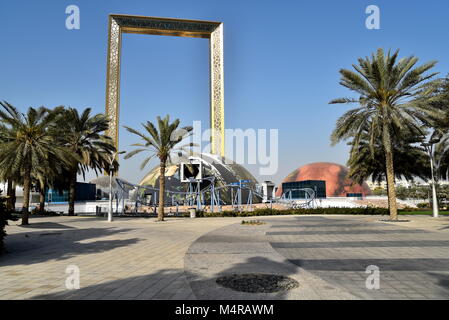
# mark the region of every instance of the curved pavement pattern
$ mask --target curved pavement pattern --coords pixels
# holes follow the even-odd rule
[[[243,225],[237,223],[210,232],[196,240],[190,247],[184,259],[184,266],[186,277],[194,294],[197,299],[226,300],[239,299],[243,300],[286,299],[356,299],[353,295],[341,290],[338,286],[334,286],[289,262],[272,248],[267,240],[266,234],[270,229],[270,224],[262,225]],[[268,293],[254,293],[238,292],[218,285],[215,281],[219,276],[234,274],[241,274],[243,273],[277,274],[290,277],[298,281],[301,286],[288,292]],[[278,217],[275,221],[284,221]]]
[[[288,218],[281,221],[273,219],[271,227],[267,234],[268,240],[273,248],[292,263],[330,283],[343,289],[361,299],[449,299],[449,237],[447,232],[436,232],[404,227],[399,223],[386,223],[363,217],[338,217],[302,216]],[[368,275],[365,269],[372,264],[380,269],[380,290],[368,290],[365,285]]]
[[[268,222],[260,226],[240,225],[241,221],[255,218],[210,218],[192,219],[170,218],[164,223],[154,223],[152,219],[123,218],[110,223],[101,218],[65,217],[32,218],[30,226],[22,227],[14,223],[7,227],[7,246],[10,253],[0,256],[0,299],[260,299],[377,299],[412,298],[449,299],[449,224],[449,220],[413,217],[410,224],[391,224],[379,222],[380,217],[332,216],[286,216],[256,218]],[[272,294],[253,294],[236,292],[215,284],[217,276],[233,273],[274,273],[289,276],[297,280],[301,286],[294,290]],[[377,265],[380,269],[380,290],[368,290],[365,286],[366,275],[365,268],[369,265]],[[80,289],[66,289],[66,268],[72,265],[78,266],[80,271]],[[425,224],[444,231],[428,231],[414,228]]]
[[[109,224],[104,218],[86,217],[63,217],[31,218],[29,226],[23,227],[13,223],[7,227],[6,243],[9,253],[0,256],[0,299],[134,299],[138,300],[159,299],[195,299],[188,283],[185,278],[183,259],[189,245],[202,235],[212,230],[239,221],[233,218],[192,219],[178,218],[168,218],[166,222],[156,223],[154,219],[134,218],[119,218]],[[69,275],[66,271],[68,266],[78,266],[80,274],[80,289],[67,289],[66,282]]]
[[[407,227],[400,223],[387,223],[379,221],[382,217],[350,216],[289,216],[259,218],[268,224],[260,226],[253,226],[234,224],[212,231],[196,240],[189,248],[184,261],[186,276],[197,299],[395,299],[449,299],[449,238],[447,232],[429,231]],[[301,285],[295,290],[273,294],[240,293],[220,286],[214,282],[217,277],[235,273],[266,273],[286,275],[296,279]],[[366,273],[367,266],[378,266],[380,273],[380,289],[368,289],[366,285],[367,278],[372,273]]]

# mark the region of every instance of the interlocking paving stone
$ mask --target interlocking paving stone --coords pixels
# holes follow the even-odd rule
[[[298,217],[290,219],[288,224],[283,221],[272,221],[272,225],[267,235],[273,248],[289,259],[289,261],[329,282],[347,289],[351,293],[363,299],[449,299],[449,243],[447,234],[424,230],[403,227],[399,224],[389,224],[365,221],[361,218],[355,217],[332,218],[332,222],[326,217]],[[368,290],[365,285],[368,274],[364,272],[369,265],[377,265],[380,270],[380,290]]]
[[[203,234],[220,227],[241,221],[235,218],[227,219],[195,219],[169,218],[163,223],[155,223],[154,219],[134,218],[119,218],[108,224],[105,219],[81,217],[30,218],[30,226],[23,227],[13,223],[7,227],[8,236],[6,242],[8,253],[0,257],[0,299],[132,299],[169,298],[180,292],[178,298],[195,299],[188,282],[185,280],[183,258],[190,244]],[[80,289],[69,290],[65,287],[66,269],[70,265],[77,265],[80,271]]]
[[[406,247],[449,247],[449,241],[439,241],[427,240],[415,241],[355,241],[323,242],[271,242],[271,245],[275,248],[357,248],[380,247],[388,247],[386,248],[399,247],[403,248]]]
[[[354,230],[340,230],[336,231],[332,230],[305,231],[283,231],[267,232],[267,235],[273,235],[271,236],[278,235],[344,235],[359,234],[363,235],[368,234],[393,234],[391,233],[400,234],[407,234],[424,233],[428,233],[428,231],[422,230],[399,230],[397,229],[383,230],[356,229]]]
[[[368,265],[375,265],[384,271],[449,271],[449,259],[377,259],[373,258],[371,259],[315,259],[317,260],[302,259],[288,260],[293,263],[308,270],[329,270],[354,271],[365,270]]]
[[[308,223],[301,224],[275,225],[271,226],[271,228],[277,228],[275,229],[282,228],[317,228],[321,229],[328,228],[350,228],[355,226],[360,227],[372,227],[374,223],[359,223],[355,222],[356,223],[343,223],[325,224],[327,223],[319,224],[306,224]],[[383,225],[384,229],[386,227],[390,227],[390,225]]]
[[[233,299],[255,300],[278,299],[354,299],[354,296],[318,278],[288,262],[285,258],[278,254],[269,244],[265,234],[270,224],[258,226],[243,226],[239,224],[233,224],[205,234],[191,245],[185,257],[184,268],[194,294],[200,299],[228,300]],[[250,293],[236,291],[219,285],[215,280],[219,277],[234,274],[248,274],[248,273],[284,275],[297,280],[300,286],[291,290],[273,293]],[[234,253],[230,254],[227,245],[221,249],[216,244],[218,238],[224,244],[233,244],[235,248]],[[211,253],[212,249],[216,252]]]
[[[197,299],[192,289],[192,282],[200,298],[208,298],[203,291],[210,287],[211,297],[239,299],[270,299],[274,296],[251,296],[229,292],[211,286],[218,272],[251,272],[255,270],[293,274],[302,285],[294,294],[275,296],[282,299],[406,299],[449,299],[449,233],[422,230],[397,224],[378,222],[382,217],[373,218],[350,216],[291,216],[287,217],[262,217],[268,225],[256,227],[241,227],[241,218],[172,219],[160,225],[148,219],[118,219],[111,224],[97,218],[59,217],[33,219],[30,227],[8,226],[7,246],[10,252],[0,258],[0,299]],[[78,265],[81,272],[81,290],[67,290],[65,286],[67,265]],[[365,286],[367,274],[365,269],[371,263],[380,267],[380,290],[368,290]],[[198,275],[206,276],[198,286]]]

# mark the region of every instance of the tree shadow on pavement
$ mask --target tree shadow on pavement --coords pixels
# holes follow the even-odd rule
[[[216,279],[225,276],[248,274],[269,275],[280,275],[292,278],[299,282],[299,286],[301,287],[300,279],[295,278],[295,274],[298,268],[284,261],[276,261],[267,257],[259,256],[255,256],[249,257],[242,262],[242,257],[235,257],[240,255],[236,255],[229,259],[236,258],[241,262],[231,263],[229,267],[223,270],[214,271],[210,267],[207,274],[203,274],[202,270],[195,262],[190,261],[187,257],[185,261],[187,265],[188,271],[186,275],[193,292],[198,299],[211,300],[280,300],[286,300],[289,291],[281,291],[270,293],[257,293],[237,291],[217,284]],[[204,264],[206,269],[212,265],[207,262]]]
[[[9,234],[6,239],[6,254],[0,255],[0,266],[8,266],[22,264],[26,265],[45,262],[51,260],[63,260],[68,259],[77,255],[103,252],[117,248],[131,245],[136,243],[141,240],[137,238],[132,238],[90,241],[91,239],[95,239],[119,235],[135,229],[97,228],[87,228],[85,229],[75,229],[52,231],[45,230],[21,233]],[[89,241],[83,244],[82,241]]]
[[[437,280],[437,283],[446,294],[446,300],[449,296],[449,273],[443,273],[430,272],[426,273],[430,276],[431,276]]]
[[[31,299],[46,300],[58,300],[62,299],[75,300],[100,300],[166,300],[170,299],[181,300],[193,299],[195,298],[186,280],[183,270],[177,269],[164,269],[145,275],[113,280],[96,284],[85,286],[83,284],[83,270],[80,270],[81,277],[80,280],[80,289],[69,289],[57,292],[39,295],[31,297]]]
[[[194,299],[215,300],[260,300],[277,299],[281,300],[286,299],[286,291],[274,293],[251,293],[235,291],[218,285],[215,281],[218,275],[206,280],[203,276],[179,269],[163,269],[146,275],[116,279],[86,286],[83,285],[83,270],[80,270],[80,289],[71,289],[33,296],[30,299],[47,300],[59,300],[63,299],[74,300],[156,300],[190,300]],[[285,275],[285,264],[261,257],[255,257],[249,259],[243,263],[237,264],[219,274],[224,275],[244,272],[246,270],[250,273],[255,273],[254,264],[264,266],[266,272],[271,274],[276,270]],[[257,272],[262,271],[258,268]]]
[[[23,230],[30,229],[72,229],[75,227],[68,226],[63,224],[52,222],[36,222],[38,223],[34,223],[27,225],[19,225],[19,227],[25,229]]]

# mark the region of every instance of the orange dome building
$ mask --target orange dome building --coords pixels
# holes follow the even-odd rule
[[[313,163],[302,166],[291,173],[283,180],[276,193],[276,196],[281,196],[283,192],[282,189],[282,184],[285,183],[305,181],[325,181],[326,197],[346,197],[355,194],[364,196],[371,195],[371,191],[369,187],[365,182],[361,185],[359,184],[355,184],[352,180],[347,177],[349,170],[344,166],[334,163],[320,162],[318,163]]]

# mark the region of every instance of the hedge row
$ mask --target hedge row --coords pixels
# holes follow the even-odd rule
[[[259,216],[282,215],[296,215],[319,214],[331,214],[338,215],[342,214],[351,215],[388,215],[389,213],[388,209],[380,208],[320,208],[312,209],[314,208],[291,209],[282,210],[266,208],[258,209],[253,210],[255,211],[244,211],[240,212],[234,211],[211,212],[207,212],[201,211],[197,212],[197,217],[242,217]]]
[[[5,250],[4,247],[4,240],[7,235],[5,230],[5,226],[8,225],[8,220],[12,220],[13,221],[18,220],[12,216],[11,213],[6,210],[5,201],[6,203],[6,198],[1,195],[1,189],[0,191],[0,254]]]

